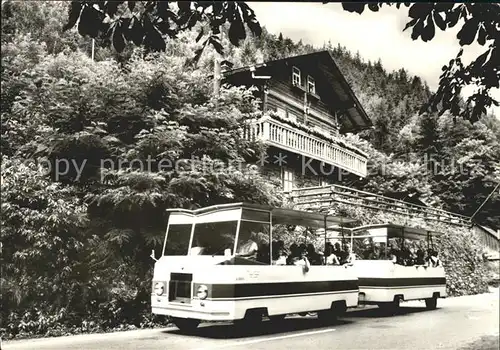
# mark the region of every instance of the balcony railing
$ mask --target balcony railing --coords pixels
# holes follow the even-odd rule
[[[402,215],[407,218],[413,218],[431,222],[439,222],[461,226],[470,227],[471,223],[470,218],[466,216],[436,208],[418,205],[372,193],[363,191],[348,187],[337,185],[331,185],[327,186],[320,186],[296,189],[292,190],[288,198],[293,203],[297,209],[313,209],[318,211],[331,209],[339,204],[356,207],[361,207],[370,210]]]
[[[249,139],[258,139],[262,140],[269,145],[305,156],[348,171],[364,178],[367,174],[367,157],[360,154],[330,140],[324,139],[299,129],[266,116],[259,120],[251,123],[245,129],[244,136]]]

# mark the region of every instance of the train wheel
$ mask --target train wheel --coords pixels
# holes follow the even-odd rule
[[[183,332],[191,332],[195,330],[198,326],[200,324],[200,320],[196,319],[178,318],[173,318],[172,320],[175,325]]]
[[[426,308],[429,310],[433,310],[436,309],[437,305],[437,299],[436,297],[432,297],[432,298],[425,299]]]

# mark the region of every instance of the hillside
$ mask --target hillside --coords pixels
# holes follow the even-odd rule
[[[229,202],[242,201],[280,205],[283,197],[275,184],[266,182],[254,165],[263,149],[263,144],[242,139],[240,131],[241,122],[261,114],[251,92],[242,88],[223,88],[217,100],[212,93],[212,82],[207,77],[212,73],[213,51],[207,49],[196,68],[187,64],[195,54],[197,32],[186,33],[168,44],[166,52],[147,56],[140,48],[128,47],[120,56],[98,41],[92,58],[92,42],[75,31],[61,32],[67,13],[67,2],[2,2],[1,111],[1,148],[2,300],[0,333],[8,338],[26,335],[56,335],[114,329],[127,325],[150,327],[163,321],[151,315],[149,304],[153,262],[150,257],[151,249],[160,252],[164,239],[167,208],[204,206]],[[329,47],[376,126],[372,132],[346,137],[370,154],[370,176],[349,185],[384,194],[396,192],[415,193],[429,203],[466,214],[471,214],[491,191],[493,182],[499,180],[500,124],[491,115],[472,125],[447,115],[418,114],[418,109],[430,92],[418,77],[409,77],[406,71],[386,72],[380,62],[370,63],[340,47]],[[261,38],[244,42],[241,48],[232,47],[225,41],[226,57],[238,66],[264,60],[310,52],[315,48],[264,32]],[[482,264],[470,254],[479,254],[478,245],[465,233],[452,233],[448,242],[460,242],[458,247],[446,247],[443,257],[451,250],[459,257],[450,266],[469,278],[450,291],[457,295],[478,292],[484,285]],[[477,219],[500,227],[499,207],[500,195],[494,194]],[[429,171],[429,165],[439,166],[438,171]],[[432,157],[432,164],[423,161]]]

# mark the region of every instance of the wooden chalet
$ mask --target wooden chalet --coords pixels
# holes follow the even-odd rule
[[[263,118],[251,122],[246,129],[246,137],[262,139],[268,146],[268,156],[264,172],[281,179],[284,191],[289,191],[295,188],[336,183],[341,176],[365,177],[367,173],[367,154],[342,140],[339,135],[349,132],[354,133],[372,127],[372,123],[329,52],[323,51],[314,53],[277,60],[242,68],[222,70],[221,74],[224,82],[236,86],[258,86],[258,97],[262,99]]]

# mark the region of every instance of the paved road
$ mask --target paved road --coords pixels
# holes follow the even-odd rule
[[[258,330],[238,331],[229,324],[202,325],[196,336],[181,335],[175,328],[131,331],[107,334],[85,335],[41,339],[4,342],[4,350],[35,349],[39,350],[50,349],[75,349],[80,350],[109,349],[126,350],[133,349],[162,350],[199,349],[270,349],[274,350],[309,349],[408,349],[414,350],[425,349],[486,349],[484,345],[494,343],[492,349],[498,348],[499,320],[499,296],[497,288],[493,293],[439,300],[437,310],[426,311],[422,302],[403,303],[402,314],[395,316],[386,316],[381,314],[379,308],[368,308],[350,312],[340,321],[330,327],[323,327],[312,317],[287,318],[280,327],[271,327],[268,321],[263,322],[263,328]],[[471,345],[475,342],[481,346]]]

